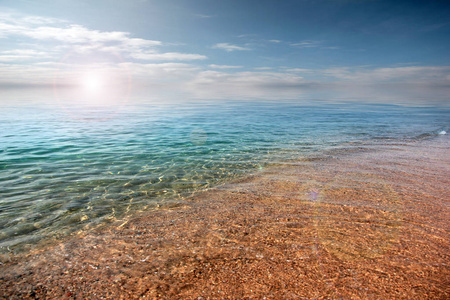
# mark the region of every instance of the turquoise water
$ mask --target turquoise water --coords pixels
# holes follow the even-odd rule
[[[350,103],[346,104],[291,102],[241,102],[237,101],[219,102],[179,102],[165,103],[148,102],[144,99],[116,106],[84,106],[55,104],[51,101],[16,103],[9,101],[0,112],[0,246],[3,252],[34,244],[43,239],[62,236],[166,204],[176,204],[192,193],[276,164],[290,163],[312,156],[319,156],[343,148],[382,143],[393,143],[435,137],[450,127],[450,111],[444,108],[410,107]]]

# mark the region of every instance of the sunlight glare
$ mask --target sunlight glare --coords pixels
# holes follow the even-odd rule
[[[90,92],[99,92],[102,90],[104,83],[104,78],[102,78],[101,74],[95,73],[88,73],[83,76],[82,81],[82,85],[85,91]]]

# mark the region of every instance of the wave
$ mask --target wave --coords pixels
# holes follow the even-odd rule
[[[446,135],[447,133],[447,131],[443,129],[439,129],[439,130],[434,131],[421,134],[413,138],[415,140],[420,140],[437,137],[442,135]]]

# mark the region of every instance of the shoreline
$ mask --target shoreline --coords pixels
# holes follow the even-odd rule
[[[300,162],[296,165],[271,167],[241,180],[198,193],[178,207],[151,211],[116,225],[110,225],[81,237],[71,237],[57,245],[29,253],[3,259],[0,269],[1,297],[73,299],[85,298],[214,299],[252,299],[373,298],[409,299],[414,298],[443,299],[450,296],[449,229],[450,208],[448,204],[450,160],[445,153],[449,144],[448,136],[401,145],[378,146],[376,151],[361,151],[319,160]]]

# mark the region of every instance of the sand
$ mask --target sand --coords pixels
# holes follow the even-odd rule
[[[327,158],[301,160],[288,165],[270,167],[246,178],[199,193],[176,205],[167,205],[95,231],[78,235],[28,253],[4,255],[0,267],[0,297],[13,299],[224,299],[450,299],[449,221],[450,217],[450,171],[449,140],[446,136],[419,142],[373,147],[350,151],[336,151]]]

